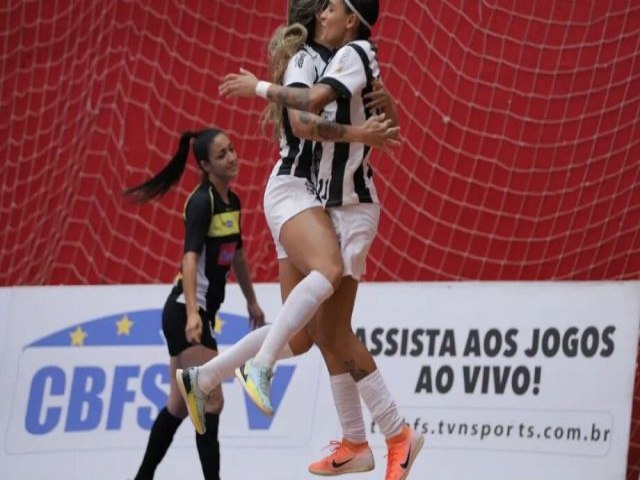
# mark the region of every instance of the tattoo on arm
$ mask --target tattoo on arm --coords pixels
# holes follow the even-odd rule
[[[276,85],[277,88],[270,90],[276,90],[275,94],[268,92],[267,96],[269,100],[284,106],[300,110],[308,111],[310,107],[309,89],[305,88],[293,88],[280,86]]]
[[[316,126],[318,136],[324,140],[336,140],[343,139],[346,133],[346,127],[343,125],[319,119],[319,120]]]
[[[347,131],[346,126],[338,123],[327,121],[316,115],[311,114],[307,112],[301,111],[299,114],[299,119],[302,123],[312,125],[311,131],[312,137],[325,141],[333,141],[342,140],[345,136]]]

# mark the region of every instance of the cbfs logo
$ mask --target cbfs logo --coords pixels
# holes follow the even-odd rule
[[[27,345],[22,351],[14,392],[14,401],[7,444],[8,450],[18,452],[75,448],[102,448],[116,446],[137,445],[136,435],[146,436],[159,410],[165,406],[169,389],[168,354],[161,328],[161,310],[145,310],[117,314],[80,323],[43,337]],[[271,435],[297,444],[296,424],[281,420],[280,409],[290,395],[297,364],[278,365],[272,384],[272,398],[275,410],[274,417],[264,416],[244,394],[239,384],[230,379],[224,389],[226,404],[223,414],[226,423],[234,427],[221,432],[221,437],[242,443],[243,439],[260,435],[263,440]],[[247,318],[222,312],[218,316],[215,329],[220,351],[242,338],[249,330]]]

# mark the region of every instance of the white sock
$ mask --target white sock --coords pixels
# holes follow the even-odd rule
[[[375,371],[356,383],[359,392],[371,414],[372,418],[378,425],[385,438],[390,438],[400,433],[404,424],[403,420],[400,416],[397,407],[388,390],[382,376],[378,370]]]
[[[234,344],[209,361],[198,368],[198,385],[201,391],[208,393],[221,383],[224,379],[234,376],[234,369],[242,365],[256,354],[270,330],[271,325],[266,325],[250,332]],[[290,358],[294,355],[291,349],[287,343],[281,350],[278,356],[278,359]]]
[[[360,397],[356,383],[348,372],[347,373],[330,376],[330,383],[335,405],[343,433],[343,438],[353,443],[363,443],[367,441],[365,430],[365,426],[362,411]]]
[[[268,334],[254,360],[255,365],[271,368],[275,364],[277,353],[281,351],[291,337],[309,322],[320,305],[333,294],[334,290],[330,281],[319,272],[314,270],[309,273],[289,294],[277,316]]]

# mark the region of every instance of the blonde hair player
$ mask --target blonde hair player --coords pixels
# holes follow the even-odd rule
[[[265,192],[265,212],[276,244],[279,260],[284,306],[273,328],[285,327],[286,333],[277,335],[279,358],[302,353],[310,347],[308,336],[291,342],[292,350],[287,345],[287,338],[306,323],[317,307],[342,279],[342,260],[333,225],[317,196],[311,177],[312,172],[313,144],[300,138],[359,142],[382,147],[394,142],[397,131],[383,115],[371,117],[367,122],[357,126],[344,125],[326,121],[316,115],[280,107],[270,110],[269,118],[279,127],[281,142],[281,157],[274,167]],[[270,67],[274,81],[309,88],[317,81],[325,67],[330,54],[329,50],[316,43],[316,17],[320,14],[322,2],[315,0],[297,0],[290,4],[289,26],[276,31],[271,43]],[[201,367],[178,372],[178,382],[184,389],[192,420],[198,431],[205,432],[201,411],[209,391],[216,386],[238,366],[255,354],[267,335],[266,328],[251,333],[219,356]],[[261,405],[262,410],[271,415],[272,409],[270,403]],[[355,399],[359,407],[359,398],[356,393]],[[357,467],[357,461],[348,467]]]
[[[395,404],[371,355],[352,333],[350,321],[359,279],[364,270],[364,264],[369,247],[375,235],[379,218],[379,205],[369,161],[369,148],[362,144],[323,142],[317,177],[317,191],[330,215],[341,242],[341,250],[345,277],[333,297],[318,310],[322,324],[320,332],[328,337],[325,342],[339,344],[342,354],[335,366],[327,361],[330,373],[347,368],[361,396],[386,438],[389,452],[385,480],[401,480],[407,478],[412,464],[424,443],[424,437],[404,424]],[[360,125],[374,114],[372,107],[384,103],[384,97],[374,98],[373,103],[367,101],[375,90],[375,81],[380,75],[375,49],[369,39],[379,12],[378,0],[330,0],[327,9],[322,13],[323,43],[339,49],[316,85],[308,89],[295,89],[257,80],[254,76],[246,72],[226,76],[220,90],[224,96],[260,96],[287,107],[312,112],[324,110],[323,117],[347,125]],[[269,375],[273,355],[272,344],[265,342],[255,358],[245,364],[246,389],[259,404],[269,395],[268,384],[260,379]]]

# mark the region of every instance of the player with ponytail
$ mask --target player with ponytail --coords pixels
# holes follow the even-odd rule
[[[183,255],[179,273],[163,308],[162,327],[170,357],[169,366],[170,389],[167,403],[155,420],[150,432],[147,448],[136,476],[137,480],[152,479],[156,468],[169,448],[176,430],[189,412],[176,383],[176,370],[204,363],[217,355],[217,345],[214,332],[216,314],[224,299],[227,274],[231,267],[247,301],[249,317],[254,328],[264,326],[264,315],[256,299],[242,245],[240,200],[230,187],[238,172],[238,158],[232,143],[224,132],[216,128],[193,132],[189,131],[182,133],[176,153],[161,171],[140,185],[125,190],[124,195],[138,203],[148,202],[162,196],[179,181],[186,167],[190,149],[202,175],[201,181],[187,198],[183,213],[185,228]],[[204,476],[208,480],[219,480],[220,460],[220,448],[218,440],[218,423],[223,404],[222,389],[218,386],[210,394],[202,406],[204,423],[195,439]]]

